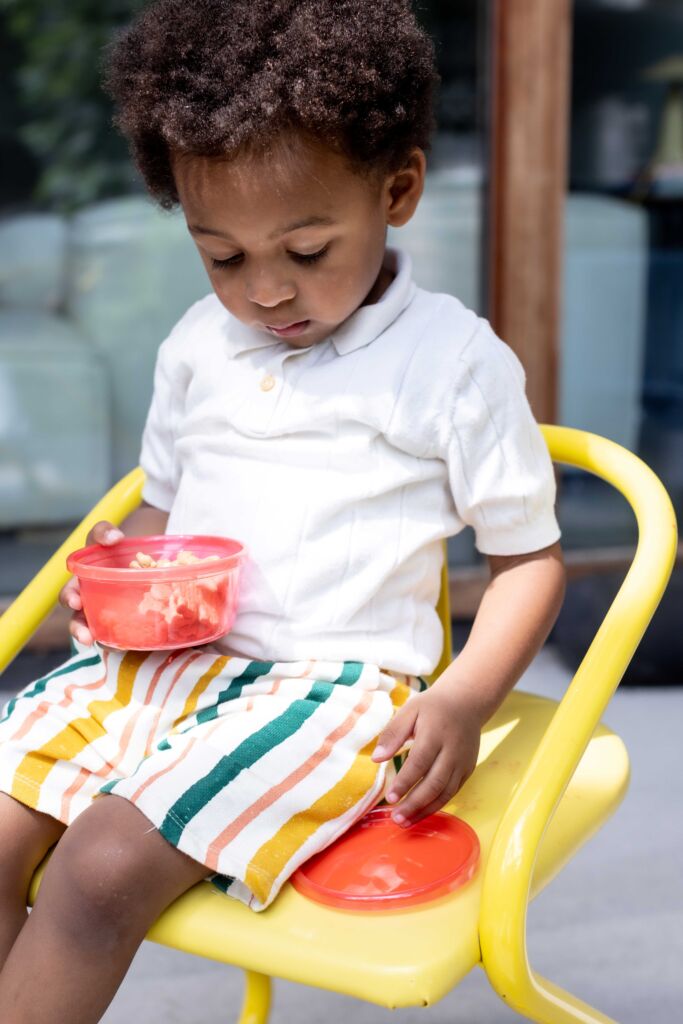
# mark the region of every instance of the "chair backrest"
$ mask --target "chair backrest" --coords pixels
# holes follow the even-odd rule
[[[677,533],[674,509],[660,481],[642,461],[622,447],[599,436],[563,427],[542,427],[553,460],[587,470],[610,483],[626,497],[636,516],[640,536],[633,562],[620,589],[556,711],[532,759],[519,782],[497,828],[484,872],[479,928],[482,955],[491,985],[514,1005],[520,991],[533,992],[538,984],[529,966],[526,948],[526,913],[539,844],[556,807],[663,594],[676,557]]]

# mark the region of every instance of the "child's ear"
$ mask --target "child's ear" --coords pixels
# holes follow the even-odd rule
[[[423,191],[426,168],[426,160],[424,152],[416,146],[411,152],[403,167],[388,177],[385,184],[386,210],[386,220],[388,225],[399,227],[406,223],[413,215]]]

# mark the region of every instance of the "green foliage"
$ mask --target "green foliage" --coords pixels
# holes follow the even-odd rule
[[[128,192],[138,187],[125,143],[113,126],[111,104],[100,87],[103,49],[117,29],[122,28],[143,5],[142,0],[0,0],[0,10],[7,32],[16,42],[21,52],[16,73],[18,92],[26,117],[20,129],[21,138],[37,159],[41,170],[34,198],[42,205],[56,210],[67,210],[97,199]]]

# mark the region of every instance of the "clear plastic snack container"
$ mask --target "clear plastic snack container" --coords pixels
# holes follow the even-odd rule
[[[174,649],[211,643],[229,631],[236,616],[240,571],[246,553],[243,545],[234,539],[202,535],[153,535],[125,538],[111,547],[95,544],[72,552],[67,559],[67,569],[79,579],[83,610],[89,630],[96,642],[119,649],[142,650]],[[139,552],[146,556],[142,561],[175,563],[143,567],[131,567]],[[200,560],[191,562],[186,553]]]

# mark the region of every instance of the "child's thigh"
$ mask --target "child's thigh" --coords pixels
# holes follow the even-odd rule
[[[33,872],[52,845],[58,841],[64,831],[66,826],[58,820],[27,806],[5,793],[0,791],[0,892],[15,891],[19,885],[27,892]]]

